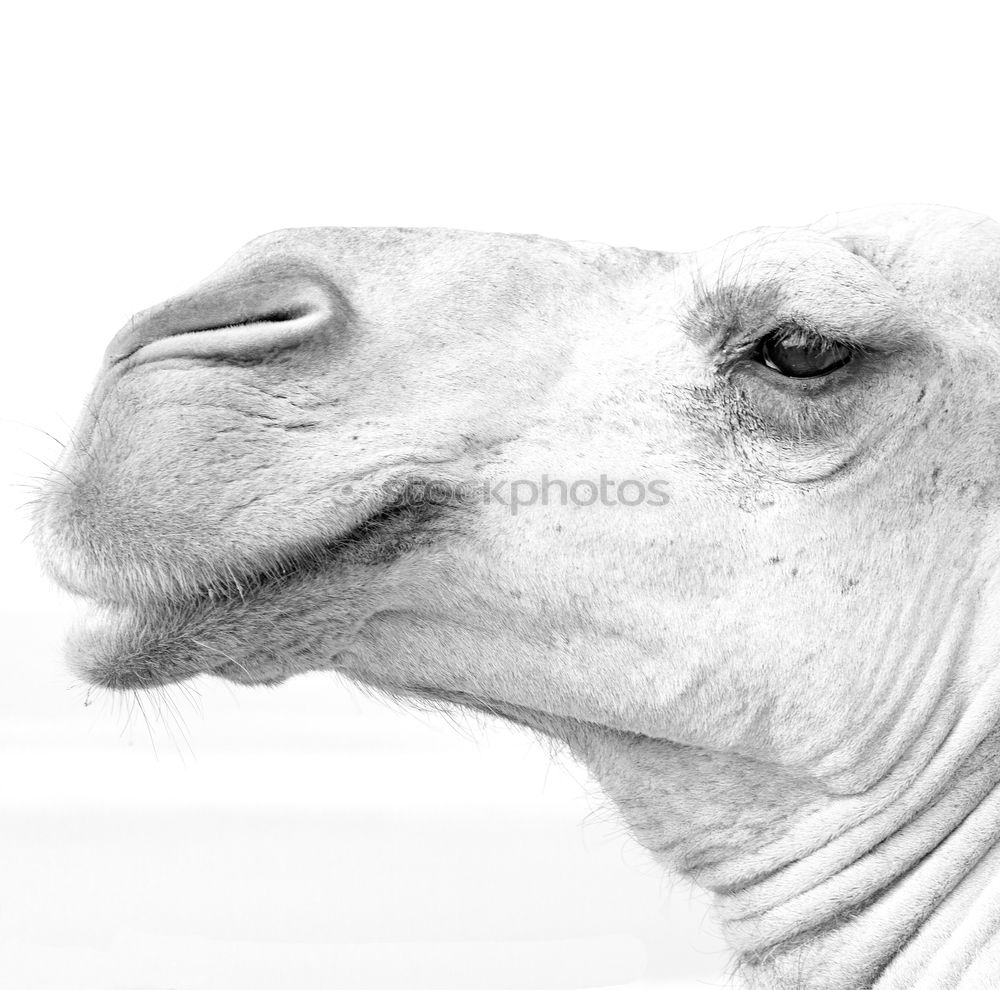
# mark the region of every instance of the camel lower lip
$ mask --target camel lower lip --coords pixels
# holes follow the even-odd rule
[[[190,617],[179,611],[170,611],[160,608],[141,609],[122,607],[118,608],[98,608],[70,633],[67,651],[70,666],[87,682],[98,687],[114,690],[146,689],[185,679],[214,668],[197,649],[197,637],[188,627]],[[224,658],[218,657],[218,666],[224,662]]]
[[[265,605],[310,582],[323,581],[347,567],[356,568],[388,564],[417,545],[427,530],[422,524],[441,507],[425,506],[401,506],[383,509],[337,539],[302,551],[256,573],[220,575],[184,596],[153,598],[133,602],[96,605],[90,618],[71,634],[68,650],[70,664],[84,680],[99,687],[115,690],[149,689],[209,672],[244,684],[278,683],[288,675],[281,655],[261,657],[253,647],[253,624]],[[242,638],[252,646],[238,657]],[[219,627],[229,631],[220,644]]]

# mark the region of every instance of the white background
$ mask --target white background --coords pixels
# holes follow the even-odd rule
[[[177,695],[178,713],[129,713],[104,700],[90,706],[59,661],[60,642],[75,606],[41,580],[25,537],[31,481],[64,440],[108,338],[133,312],[194,283],[248,238],[274,228],[301,225],[431,225],[533,233],[687,251],[749,226],[804,224],[827,212],[889,201],[945,202],[998,216],[997,26],[983,6],[637,3],[283,4],[21,4],[4,18],[3,384],[2,648],[0,675],[0,986],[29,990],[206,990],[402,988],[522,990],[621,985],[726,985],[726,959],[699,897],[659,876],[579,773],[513,731],[403,712],[362,697],[329,675],[257,692],[200,682],[198,704]]]

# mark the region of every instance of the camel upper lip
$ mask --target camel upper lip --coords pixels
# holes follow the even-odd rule
[[[53,575],[68,590],[101,607],[112,610],[145,609],[163,613],[221,606],[227,602],[247,604],[256,595],[299,577],[345,565],[387,563],[403,554],[424,538],[424,524],[441,514],[442,506],[430,503],[393,502],[374,509],[345,532],[329,538],[318,537],[298,547],[275,551],[253,568],[234,569],[229,566],[212,569],[199,584],[170,591],[154,592],[146,591],[127,598],[108,597],[75,582],[68,582],[58,574]]]
[[[326,541],[319,541],[287,556],[283,561],[245,576],[222,574],[220,583],[202,591],[199,597],[211,600],[225,597],[243,599],[256,592],[305,574],[349,564],[389,563],[416,545],[423,533],[425,524],[441,513],[441,506],[428,503],[387,504],[368,515],[346,532]]]

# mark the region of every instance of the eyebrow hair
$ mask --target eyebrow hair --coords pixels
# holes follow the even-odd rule
[[[729,282],[710,287],[696,277],[693,301],[682,315],[680,323],[682,331],[697,342],[722,355],[738,350],[751,338],[759,335],[764,326],[777,323],[776,315],[787,310],[788,293],[773,278],[750,285]]]

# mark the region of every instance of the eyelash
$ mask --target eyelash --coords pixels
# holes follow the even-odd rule
[[[757,347],[767,339],[773,337],[782,343],[794,343],[800,345],[818,344],[822,349],[835,342],[829,338],[792,321],[777,325],[758,337],[755,343]]]

